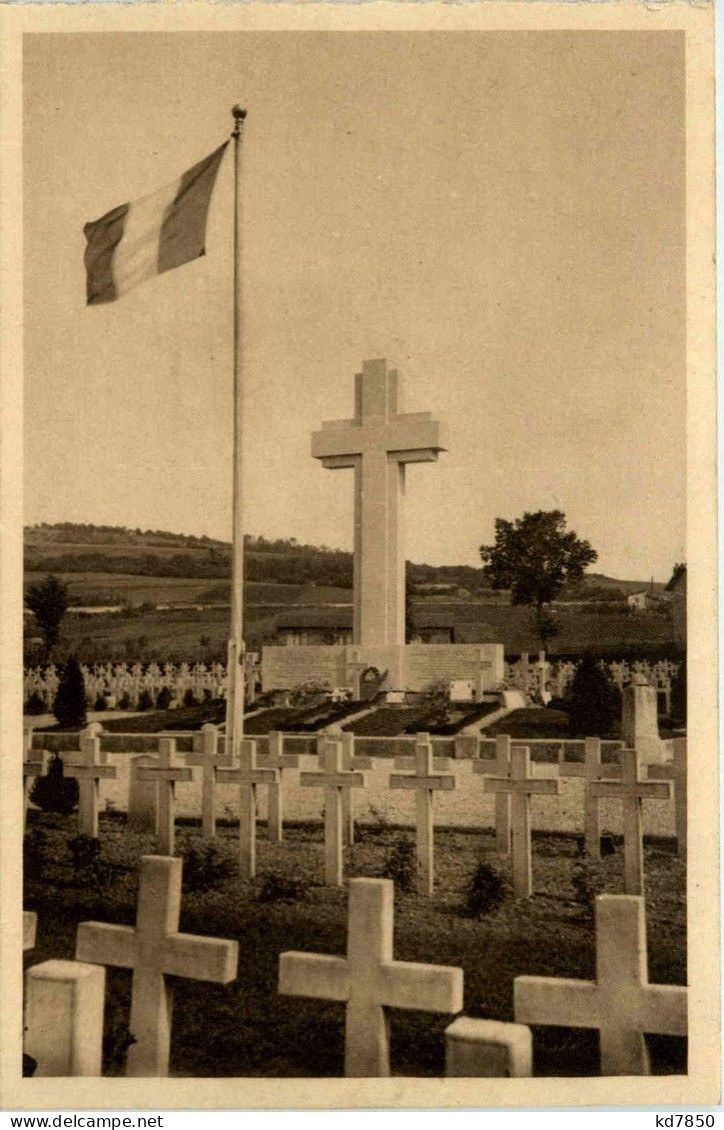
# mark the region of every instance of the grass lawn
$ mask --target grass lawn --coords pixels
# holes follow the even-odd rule
[[[346,948],[347,891],[322,887],[323,851],[321,827],[309,825],[288,829],[284,845],[267,844],[261,827],[258,848],[259,877],[241,883],[232,872],[203,893],[185,885],[180,929],[239,941],[239,980],[226,987],[179,980],[174,1011],[171,1074],[182,1076],[337,1076],[342,1074],[344,1007],[340,1004],[281,997],[276,992],[279,953],[288,949],[344,955]],[[478,921],[465,913],[465,891],[483,850],[492,848],[492,837],[443,830],[436,835],[437,891],[432,900],[396,891],[394,958],[463,967],[465,975],[465,1014],[511,1021],[513,978],[521,973],[591,979],[595,960],[593,924],[574,889],[575,844],[571,838],[542,835],[534,839],[534,897],[517,902],[509,898]],[[104,857],[118,867],[113,884],[101,890],[73,868],[66,844],[76,831],[73,817],[46,831],[46,862],[39,877],[26,862],[25,908],[38,911],[38,940],[26,963],[73,956],[76,924],[88,919],[133,924],[138,858],[155,850],[153,837],[127,834],[123,822],[102,817],[101,838]],[[669,853],[646,849],[649,973],[652,983],[686,983],[685,946],[685,870],[679,860]],[[452,1018],[392,1010],[391,1056],[393,1075],[432,1076],[444,1074],[444,1029]],[[597,1075],[597,1037],[593,1032],[539,1028],[534,1032],[535,1075]],[[106,1072],[122,1073],[122,1057],[116,1054],[127,1025],[130,973],[109,968],[106,1016]],[[381,825],[361,831],[360,841],[346,852],[346,875],[382,875],[393,845],[406,835]],[[685,1041],[658,1037],[651,1045],[654,1072],[680,1073],[686,1070]],[[589,867],[596,890],[622,891],[621,851]],[[289,902],[260,900],[269,876],[298,887]],[[236,834],[229,828],[216,840],[219,859],[235,869]],[[179,855],[202,843],[194,829],[179,828],[176,847]]]

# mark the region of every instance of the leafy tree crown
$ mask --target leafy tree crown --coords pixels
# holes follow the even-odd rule
[[[578,538],[575,532],[566,530],[566,515],[560,510],[525,512],[522,517],[513,521],[497,518],[495,524],[495,544],[480,546],[480,554],[484,564],[483,573],[495,589],[511,589],[513,604],[533,604],[539,607],[552,601],[566,584],[580,581],[586,568],[596,560],[598,555],[588,541]]]

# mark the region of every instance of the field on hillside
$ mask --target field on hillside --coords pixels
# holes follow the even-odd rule
[[[230,603],[230,581],[211,581],[207,578],[195,578],[157,577],[118,573],[81,572],[77,573],[56,573],[60,580],[67,585],[73,601],[80,604],[105,603],[157,604],[198,603]],[[258,582],[250,581],[245,584],[246,601],[251,604],[267,603],[285,605],[293,602],[304,591],[305,585]],[[28,571],[24,580],[25,589],[42,579],[42,575]]]

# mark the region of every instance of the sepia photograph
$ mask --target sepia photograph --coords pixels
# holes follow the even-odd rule
[[[5,402],[4,575],[3,714],[6,847],[3,958],[3,1107],[164,1105],[412,1107],[654,1102],[680,1094],[719,1101],[719,1062],[712,8],[495,3],[480,5],[232,6],[42,13],[30,6],[5,24],[17,81],[5,161],[16,161],[2,212],[8,294]]]

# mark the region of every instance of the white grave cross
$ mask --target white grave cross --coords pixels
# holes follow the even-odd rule
[[[511,738],[507,735],[498,735],[495,740],[496,744],[496,759],[473,758],[472,766],[473,773],[486,776],[510,777],[511,767]],[[506,857],[510,854],[511,840],[510,807],[510,794],[506,792],[497,792],[495,799],[496,852],[501,856]]]
[[[361,878],[350,880],[349,891],[347,957],[286,951],[279,956],[279,992],[283,994],[346,1002],[345,1045],[345,1076],[350,1077],[388,1077],[390,1073],[389,1050],[389,1021],[384,1011],[386,1007],[452,1014],[459,1012],[463,1005],[463,970],[456,968],[393,960],[393,883],[389,880]]]
[[[601,895],[596,898],[596,981],[523,976],[514,979],[514,1012],[516,1023],[598,1029],[600,1034],[601,1075],[644,1075],[649,1073],[649,1060],[644,1034],[687,1035],[687,989],[681,986],[648,984],[644,898],[624,895]]]
[[[416,848],[418,893],[431,897],[434,889],[434,792],[442,790],[454,790],[456,786],[455,776],[451,773],[435,773],[436,763],[429,734],[420,732],[416,737],[414,775],[391,775],[389,781],[390,789],[414,789],[416,798]],[[406,758],[395,758],[395,767],[409,768],[411,762]],[[443,762],[444,768],[448,769],[448,762]]]
[[[129,1047],[126,1074],[130,1076],[161,1077],[168,1074],[173,996],[166,975],[225,984],[235,979],[238,959],[238,942],[178,932],[181,897],[182,859],[147,856],[141,858],[136,928],[86,921],[78,926],[75,960],[133,969],[130,1028],[137,1042]]]
[[[592,858],[600,858],[600,835],[599,798],[592,794],[590,787],[591,782],[603,779],[621,779],[621,765],[613,763],[603,764],[601,760],[601,742],[599,738],[585,738],[585,753],[583,762],[568,762],[561,760],[559,764],[559,777],[584,779],[584,813],[585,847],[587,854]]]
[[[681,859],[686,859],[687,849],[687,807],[688,803],[687,788],[687,743],[685,738],[679,738],[673,740],[673,762],[666,764],[649,764],[648,769],[648,779],[670,780],[674,783],[675,824],[677,840],[677,853]]]
[[[268,795],[268,837],[270,842],[283,842],[283,770],[289,768],[298,768],[299,761],[298,755],[283,754],[284,736],[280,731],[271,731],[268,736],[268,754],[258,756],[258,765],[260,769],[274,769],[279,771],[278,781],[269,782]]]
[[[343,769],[343,753],[341,740],[335,738],[325,737],[322,743],[320,759],[324,766],[324,771],[301,772],[300,777],[301,787],[325,788],[325,884],[331,886],[341,886],[343,881],[343,840],[342,817],[342,795],[345,789],[366,787],[366,779],[363,773]]]
[[[225,768],[218,770],[218,783],[236,783],[240,784],[239,839],[239,859],[240,875],[242,879],[254,878],[256,874],[256,790],[258,785],[279,785],[279,770],[268,768],[260,768],[257,762],[257,741],[252,739],[243,739],[240,746],[240,768]]]
[[[644,865],[641,803],[643,799],[670,799],[671,785],[668,781],[656,782],[643,782],[638,777],[638,757],[635,749],[620,749],[621,781],[592,781],[588,787],[595,804],[601,798],[621,799],[623,810],[624,867],[624,891],[630,895],[642,895],[644,891]]]
[[[100,779],[114,779],[116,775],[116,768],[107,765],[107,754],[101,751],[99,733],[101,726],[97,723],[92,723],[80,738],[80,764],[70,764],[65,767],[67,777],[76,778],[79,782],[78,832],[97,838],[98,834],[98,816],[100,783]]]
[[[355,737],[354,733],[341,733],[342,749],[342,766],[345,771],[354,770],[371,770],[373,766],[373,759],[368,756],[362,756],[354,754]],[[344,843],[351,845],[354,843],[354,809],[352,788],[345,788],[342,794],[342,822]]]
[[[353,643],[372,646],[401,646],[405,644],[404,556],[401,516],[406,463],[436,461],[441,449],[439,425],[428,413],[398,414],[398,374],[388,369],[385,359],[363,362],[363,371],[355,377],[355,418],[324,423],[312,437],[312,456],[321,460],[327,469],[355,468],[354,532],[354,594]]]
[[[208,723],[202,726],[199,738],[194,740],[194,750],[185,757],[187,766],[200,766],[202,770],[202,836],[213,838],[216,834],[216,773],[219,767],[231,765],[231,754],[226,752],[221,753],[219,747],[219,732],[215,725]]]
[[[559,781],[532,778],[530,771],[530,756],[528,747],[513,747],[511,755],[511,776],[506,778],[486,778],[484,785],[486,792],[512,794],[512,853],[514,894],[519,898],[529,897],[532,893],[532,869],[531,846],[530,809],[531,796],[535,794],[559,794]]]
[[[173,855],[175,838],[175,783],[192,781],[192,769],[177,767],[172,764],[176,750],[176,739],[161,737],[158,746],[158,765],[138,768],[138,780],[157,782],[157,834],[160,851],[167,855]]]

